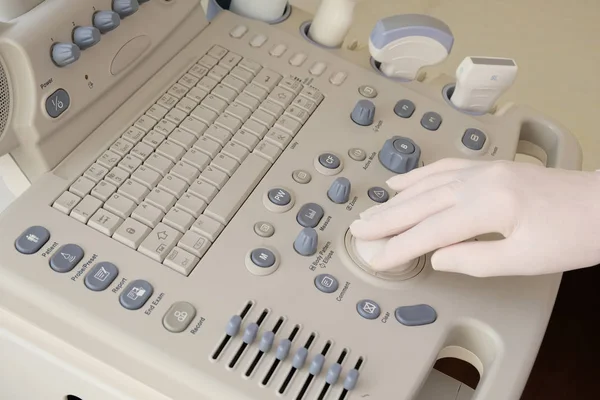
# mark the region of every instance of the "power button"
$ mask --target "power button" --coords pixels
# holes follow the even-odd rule
[[[67,110],[70,104],[70,97],[68,93],[63,89],[58,89],[47,98],[45,104],[46,111],[50,117],[55,118],[59,117],[63,112]]]

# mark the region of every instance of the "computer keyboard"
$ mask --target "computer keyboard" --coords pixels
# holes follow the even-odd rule
[[[262,178],[319,106],[324,97],[318,89],[303,85],[299,79],[263,67],[257,62],[215,45],[184,74],[117,139],[52,205],[60,211],[135,250],[185,275],[191,272]],[[277,189],[268,200],[281,206],[289,196],[284,189]]]

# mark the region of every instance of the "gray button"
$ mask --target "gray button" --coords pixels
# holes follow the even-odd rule
[[[232,337],[236,336],[239,332],[241,326],[242,320],[242,319],[239,315],[235,315],[230,318],[230,319],[227,325],[226,330],[226,334]]]
[[[413,114],[416,108],[414,103],[412,101],[405,99],[398,101],[395,106],[394,109],[395,114],[403,118],[410,118]]]
[[[477,129],[471,128],[466,130],[464,134],[462,139],[462,143],[469,149],[477,151],[482,149],[486,141],[486,135],[481,131]]]
[[[268,197],[271,202],[276,205],[280,206],[284,206],[289,204],[291,200],[291,196],[289,192],[284,189],[276,188],[275,189],[271,189],[268,193]]]
[[[363,126],[367,126],[371,125],[374,121],[375,109],[375,105],[369,100],[364,99],[358,101],[353,110],[351,114],[351,119],[357,124]]]
[[[371,300],[363,300],[357,303],[357,310],[360,315],[364,318],[369,319],[376,319],[381,315],[381,310],[378,304]]]
[[[384,203],[388,201],[389,199],[389,194],[384,188],[378,187],[373,187],[368,190],[368,195],[370,199],[378,203]]]
[[[395,149],[399,152],[405,154],[411,154],[415,152],[415,146],[408,140],[404,138],[400,138],[395,140],[394,140],[393,144]]]
[[[442,122],[442,117],[438,114],[434,112],[428,112],[423,115],[421,122],[421,125],[425,128],[429,130],[433,131],[437,130],[440,126]]]
[[[242,338],[242,341],[247,344],[249,344],[253,343],[256,338],[258,331],[258,327],[257,323],[251,323],[251,324],[247,326]]]
[[[274,265],[276,260],[275,256],[272,251],[264,248],[259,248],[252,251],[251,256],[251,260],[256,266],[264,268],[268,268]]]
[[[408,326],[417,326],[430,324],[436,321],[437,317],[436,311],[429,305],[421,304],[422,305],[406,306],[397,308],[395,312],[395,316],[398,321],[402,324]]]
[[[308,351],[306,348],[302,347],[303,348],[299,348],[293,358],[292,362],[292,366],[297,369],[301,369],[304,365],[306,361],[308,355]]]
[[[353,148],[349,150],[348,154],[353,160],[358,161],[364,161],[366,158],[366,152],[363,150],[359,148]]]
[[[294,249],[301,255],[306,256],[310,256],[314,255],[317,251],[318,245],[318,234],[314,228],[303,228],[302,230],[294,242]]]
[[[351,182],[347,178],[341,177],[335,180],[328,191],[328,196],[331,201],[338,204],[343,204],[348,202],[350,194],[351,188]]]
[[[70,105],[70,97],[68,93],[63,89],[59,89],[53,93],[46,99],[45,106],[47,112],[50,117],[56,118],[66,111]]]
[[[316,376],[320,374],[324,365],[325,357],[321,354],[317,354],[314,358],[309,367],[309,373],[314,376]]]
[[[312,178],[310,173],[306,171],[301,170],[297,170],[293,172],[292,176],[294,180],[298,183],[302,184],[306,184],[310,182]]]
[[[136,310],[141,308],[147,301],[153,293],[153,288],[151,284],[144,280],[135,280],[129,284],[121,294],[119,298],[120,304],[125,308],[129,310]]]
[[[163,326],[169,331],[175,333],[183,332],[189,325],[196,315],[196,309],[192,304],[185,302],[177,302],[170,307],[163,319]]]
[[[349,390],[347,391],[353,390],[356,386],[359,376],[359,371],[355,369],[351,369],[353,370],[349,371],[344,381],[343,385],[344,389]]]
[[[273,225],[267,222],[261,221],[262,222],[257,222],[254,226],[254,230],[257,235],[267,238],[273,236],[275,232],[275,229]]]
[[[335,363],[337,364],[332,364],[327,373],[325,380],[328,384],[333,385],[336,383],[339,378],[341,373],[342,367],[339,363]]]
[[[406,173],[417,167],[420,158],[421,152],[420,148],[410,139],[398,136],[395,136],[388,140],[387,140],[379,153],[379,160],[384,167],[393,172],[400,174]],[[412,148],[414,148],[413,153],[405,153]]]
[[[119,272],[117,267],[111,263],[105,262],[101,262],[94,266],[86,276],[84,282],[87,288],[93,291],[102,291],[108,288],[112,283],[117,276]]]
[[[314,282],[316,287],[322,292],[327,293],[334,293],[339,288],[339,284],[336,278],[331,275],[327,274],[321,274],[316,277]]]
[[[28,254],[33,254],[40,250],[48,241],[50,239],[50,235],[49,231],[45,228],[41,226],[32,226],[27,229],[19,236],[15,242],[15,247],[20,253],[30,255]]]
[[[280,342],[280,343],[276,351],[276,359],[283,361],[289,354],[289,353],[291,346],[291,342],[289,339],[285,339]]]
[[[336,169],[340,167],[341,163],[340,159],[335,155],[330,153],[325,153],[319,156],[319,163],[324,167],[330,169]]]
[[[358,90],[361,95],[367,98],[375,98],[378,94],[377,90],[373,87],[369,85],[361,85]]]
[[[271,331],[269,331],[264,333],[260,341],[259,346],[259,350],[265,353],[269,352],[273,346],[275,334]]]
[[[83,249],[79,246],[74,244],[67,244],[59,249],[50,259],[50,266],[53,270],[57,272],[64,273],[71,271],[84,257],[84,253]]]
[[[320,222],[324,215],[324,211],[322,207],[315,203],[307,203],[301,207],[297,215],[297,221],[300,225],[304,227],[315,228]]]

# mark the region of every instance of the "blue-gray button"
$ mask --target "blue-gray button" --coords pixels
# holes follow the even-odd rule
[[[291,348],[291,342],[289,339],[285,339],[280,342],[280,343],[276,351],[276,359],[282,361],[287,358],[288,355]]]
[[[325,357],[321,354],[317,354],[314,358],[309,367],[309,373],[314,376],[315,376],[320,374],[324,365],[325,359]]]
[[[294,242],[294,248],[298,254],[305,256],[310,256],[314,255],[317,251],[318,247],[318,234],[314,228],[303,228],[299,234]]]
[[[364,318],[369,319],[376,319],[380,316],[381,312],[379,305],[375,302],[371,300],[362,300],[357,303],[357,310],[360,315]]]
[[[384,188],[378,187],[373,187],[368,190],[368,195],[370,199],[378,203],[384,203],[388,201],[389,199],[389,194]]]
[[[329,199],[333,202],[337,204],[343,204],[348,202],[350,195],[351,187],[351,183],[348,179],[344,177],[340,177],[335,180],[330,187],[327,194]]]
[[[45,108],[47,112],[50,117],[55,118],[59,117],[62,113],[68,109],[70,105],[70,97],[68,93],[63,89],[58,89],[47,98],[45,104]]]
[[[423,115],[421,122],[421,125],[425,128],[429,130],[433,131],[437,130],[440,126],[442,122],[442,117],[438,114],[434,112],[428,112]]]
[[[328,294],[333,293],[338,290],[339,286],[338,280],[333,276],[329,274],[321,274],[316,277],[314,282],[316,287],[320,291]]]
[[[351,119],[357,124],[363,126],[367,126],[371,125],[374,121],[375,109],[375,105],[369,100],[363,99],[358,101],[356,105],[351,114]]]
[[[196,310],[194,306],[187,302],[178,302],[173,304],[165,314],[163,318],[163,325],[169,332],[176,333],[180,333],[187,329],[191,322],[196,317]]]
[[[226,334],[232,337],[236,336],[238,334],[241,327],[242,318],[238,315],[235,315],[230,318],[226,327]]]
[[[398,101],[395,106],[394,109],[395,114],[403,118],[410,118],[413,114],[416,108],[413,102],[409,100],[405,99]]]
[[[297,369],[301,369],[304,365],[306,361],[308,355],[308,351],[306,348],[302,347],[303,348],[299,348],[293,358],[292,362],[292,366]]]
[[[37,252],[47,243],[50,238],[50,234],[48,230],[41,226],[32,226],[27,229],[16,239],[15,243],[15,247],[20,253],[29,255]]]
[[[110,286],[117,276],[119,272],[117,267],[114,264],[106,262],[101,262],[94,266],[86,276],[84,282],[87,288],[93,291],[102,291],[106,289]]]
[[[119,298],[120,304],[125,308],[129,310],[136,310],[141,308],[153,294],[153,286],[145,280],[135,280],[129,284],[121,294]]]
[[[395,149],[400,153],[407,154],[411,154],[415,152],[415,147],[413,143],[412,143],[408,140],[404,138],[400,138],[395,140],[394,140],[393,144]]]
[[[260,341],[259,346],[259,350],[265,353],[269,352],[273,346],[275,334],[271,331],[269,331],[264,333]]]
[[[324,209],[319,205],[315,203],[307,203],[301,207],[297,215],[297,221],[301,226],[311,228],[315,228],[320,222],[324,215]]]
[[[258,327],[257,323],[250,323],[252,324],[248,325],[243,335],[242,339],[244,343],[249,344],[253,343],[256,338],[258,331]]]
[[[275,263],[276,259],[274,253],[267,249],[263,248],[259,248],[251,251],[251,260],[256,266],[264,268],[268,268],[272,267]]]
[[[330,169],[336,169],[340,167],[341,163],[340,159],[335,155],[330,153],[325,153],[319,156],[319,163],[324,167]]]
[[[342,367],[339,363],[335,363],[337,364],[332,364],[327,373],[325,380],[328,384],[333,385],[336,383],[339,378],[341,373]]]
[[[291,196],[289,192],[287,190],[279,188],[274,188],[276,189],[271,189],[268,193],[268,197],[271,202],[276,205],[280,206],[284,206],[289,204],[291,200]]]
[[[385,142],[379,154],[379,160],[384,167],[393,172],[400,174],[406,173],[416,168],[417,168],[421,153],[419,146],[409,138],[397,136],[394,136]]]
[[[353,370],[349,371],[344,381],[343,386],[347,391],[353,390],[356,386],[359,376],[359,371],[355,369],[351,369]]]
[[[469,149],[477,151],[482,149],[486,141],[486,135],[481,131],[477,129],[471,128],[466,130],[463,136],[462,141],[463,145]]]
[[[402,324],[408,326],[418,326],[430,324],[436,321],[437,317],[437,313],[431,306],[424,304],[417,305],[400,307],[396,309],[395,314],[396,319]]]
[[[55,271],[61,273],[65,273],[70,271],[83,259],[84,255],[84,251],[80,246],[73,244],[67,244],[60,248],[50,259],[50,267]]]

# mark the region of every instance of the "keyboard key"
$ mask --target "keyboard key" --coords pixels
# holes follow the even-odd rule
[[[218,188],[219,190],[222,188],[229,178],[227,174],[213,167],[209,166],[201,174],[199,179],[204,180]]]
[[[154,127],[157,122],[158,121],[146,115],[142,115],[144,116],[139,117],[134,124],[134,126],[143,131],[147,133],[148,132]]]
[[[180,128],[187,131],[191,133],[198,138],[204,133],[208,127],[208,124],[201,121],[193,117],[187,117],[180,126]]]
[[[177,103],[176,108],[179,110],[183,111],[186,115],[186,116],[192,112],[194,108],[200,103],[188,97],[182,99]]]
[[[252,113],[252,111],[248,108],[236,102],[232,104],[225,110],[225,114],[226,113],[234,117],[239,120],[243,123],[244,122],[249,118]]]
[[[131,126],[122,136],[122,138],[134,144],[138,143],[142,139],[146,132],[134,126]]]
[[[232,135],[240,129],[242,125],[242,121],[234,117],[229,114],[222,114],[215,122],[215,124],[220,126],[228,130]]]
[[[200,64],[205,66],[209,68],[211,68],[218,64],[219,60],[214,57],[208,55],[204,55],[198,62]]]
[[[317,107],[317,103],[304,97],[300,96],[301,97],[297,97],[293,102],[293,105],[297,106],[311,114],[315,111]]]
[[[234,159],[225,154],[221,153],[212,161],[211,166],[224,172],[230,177],[233,175],[238,168],[240,164]]]
[[[223,146],[232,138],[232,134],[229,130],[222,127],[218,125],[213,125],[205,132],[204,136],[213,140],[219,144],[219,145]]]
[[[164,265],[186,276],[188,276],[196,266],[199,262],[199,258],[178,247],[172,249],[167,257],[164,262]]]
[[[150,189],[154,188],[163,177],[157,172],[153,170],[148,167],[142,165],[136,169],[136,171],[132,174],[131,179],[135,181],[140,183]]]
[[[146,143],[139,143],[132,149],[130,154],[138,158],[143,161],[147,159],[153,151],[153,147],[149,145]]]
[[[188,185],[193,183],[198,177],[201,172],[195,167],[180,160],[173,168],[169,173],[179,178],[186,182]]]
[[[77,220],[85,224],[86,224],[92,215],[102,206],[102,202],[96,198],[90,195],[86,195],[83,199],[73,210],[70,215]]]
[[[155,188],[146,196],[145,201],[151,205],[156,207],[165,213],[167,213],[173,206],[176,202],[176,197],[164,190],[159,188]]]
[[[249,151],[253,151],[256,146],[259,142],[259,138],[254,135],[243,129],[240,129],[232,139],[232,141],[244,147]]]
[[[169,94],[164,94],[157,102],[157,104],[161,105],[161,106],[166,108],[169,109],[173,108],[176,105],[178,98]]]
[[[260,109],[258,109],[258,110],[254,112],[251,118],[251,119],[256,121],[262,124],[268,128],[271,128],[277,119],[272,115]]]
[[[102,181],[92,190],[91,195],[104,202],[117,190],[117,187],[114,185],[105,181]]]
[[[207,154],[203,153],[198,150],[194,148],[189,150],[182,158],[182,162],[186,163],[190,165],[196,169],[200,171],[204,170],[210,163],[211,159]],[[176,175],[181,176],[175,166],[172,171]]]
[[[203,78],[202,78],[198,84],[197,87],[208,92],[210,92],[216,87],[219,82],[216,80],[207,76]]]
[[[254,111],[258,108],[260,104],[260,100],[244,92],[239,95],[236,99],[234,104],[238,103],[248,108],[252,111]]]
[[[161,155],[165,157],[174,163],[178,162],[185,153],[186,151],[184,148],[170,140],[167,140],[160,145],[156,150],[156,153]]]
[[[69,191],[82,198],[89,194],[95,185],[93,181],[85,177],[80,177],[70,186]],[[107,178],[108,181],[108,175]]]
[[[247,84],[243,81],[230,75],[229,75],[222,80],[222,84],[230,88],[236,92],[236,95],[242,93]]]
[[[211,139],[205,136],[203,136],[194,144],[194,148],[208,155],[212,159],[221,151],[222,147],[218,143]]]
[[[123,244],[133,249],[137,249],[145,238],[148,236],[151,231],[150,228],[131,218],[127,218],[121,226],[117,230],[113,236],[114,239]]]
[[[69,215],[76,205],[81,201],[81,197],[78,196],[70,192],[65,192],[53,203],[53,207],[66,214]]]
[[[213,243],[217,238],[224,228],[224,226],[220,223],[205,215],[201,215],[192,226],[191,229],[192,230],[207,238]]]
[[[120,225],[123,223],[123,219],[120,218],[106,210],[100,208],[90,219],[88,222],[88,226],[89,226],[104,234],[108,236],[112,236]]]
[[[249,153],[248,149],[241,145],[232,141],[224,146],[222,153],[232,158],[241,164],[245,160]]]
[[[191,115],[193,117],[200,121],[205,123],[206,125],[210,125],[218,118],[218,114],[212,110],[203,105],[199,105],[199,106],[195,108]]]
[[[189,89],[185,86],[178,83],[174,83],[168,91],[168,94],[172,95],[178,99],[180,99],[185,96]]]
[[[200,88],[196,87],[194,88],[193,88],[187,93],[186,98],[196,102],[196,103],[200,103],[209,93],[209,92]]]
[[[194,87],[199,81],[200,79],[197,77],[193,75],[189,74],[185,74],[183,77],[182,76],[178,82],[178,83],[185,87],[190,88]]]
[[[175,207],[193,216],[194,218],[198,218],[207,207],[207,203],[206,202],[190,193],[185,193],[176,204]]]
[[[143,143],[144,143],[150,146],[154,149],[160,145],[166,138],[166,136],[155,131],[151,131],[150,133],[146,135],[143,139]]]
[[[261,71],[262,67],[260,64],[252,60],[245,58],[240,61],[238,65],[243,68],[253,73],[255,76]]]
[[[318,105],[320,104],[324,97],[322,93],[316,89],[311,87],[306,86],[302,91],[300,95],[314,102]]]
[[[274,163],[281,154],[282,150],[278,147],[272,144],[267,141],[263,140],[255,149],[253,153],[254,153],[264,158],[272,163]]]
[[[188,184],[183,180],[171,174],[169,174],[161,180],[157,187],[169,193],[179,199],[188,188]]]
[[[252,120],[248,120],[243,126],[242,129],[251,133],[260,139],[264,138],[264,137],[268,131],[268,128],[264,125],[256,121]]]
[[[225,68],[229,71],[230,71],[242,60],[241,56],[232,52],[229,52],[219,63],[219,65],[224,67]]]
[[[283,108],[287,108],[291,104],[294,99],[295,95],[291,92],[281,87],[277,87],[269,94],[268,98],[277,103],[281,105]]]
[[[309,112],[297,106],[293,105],[291,105],[286,109],[285,114],[287,116],[294,119],[302,124],[306,123],[310,115]]]
[[[268,92],[264,89],[257,85],[253,83],[251,83],[245,88],[244,93],[245,93],[257,99],[262,102],[263,101],[267,98],[268,94]]]
[[[140,204],[149,192],[149,189],[143,185],[128,178],[123,185],[118,189],[118,193],[119,193],[129,198],[138,204]]]
[[[276,103],[270,99],[267,99],[261,104],[259,109],[266,112],[270,114],[276,118],[278,118],[283,114],[284,110],[284,109],[280,104]]]
[[[111,146],[110,150],[115,153],[122,157],[129,153],[133,146],[131,143],[121,138],[120,138]]]
[[[252,82],[258,86],[262,88],[268,92],[271,92],[277,85],[281,80],[282,76],[274,71],[266,68],[264,68],[255,77]]]
[[[194,195],[205,201],[206,203],[210,203],[215,196],[218,192],[218,189],[213,185],[203,180],[199,179],[194,183],[192,184],[188,191],[189,192]]]
[[[271,129],[265,137],[265,140],[274,145],[278,147],[283,151],[291,141],[292,137],[288,134],[277,129]]]
[[[167,136],[176,128],[176,124],[165,119],[162,119],[162,120],[158,122],[154,128],[154,132],[155,131],[164,135]]]
[[[128,173],[120,168],[116,167],[115,167],[106,175],[105,179],[116,186],[119,187],[124,183],[129,176],[129,173]]]
[[[303,87],[302,83],[292,77],[287,77],[283,79],[279,82],[279,86],[284,88],[290,91],[296,95],[297,95],[302,91]]]
[[[156,120],[159,120],[165,117],[165,116],[169,111],[169,109],[164,107],[163,106],[158,104],[154,104],[145,114],[149,116]]]
[[[169,136],[168,140],[182,147],[186,150],[190,149],[197,140],[196,136],[190,133],[179,128],[178,128]]]
[[[179,242],[178,246],[188,252],[200,258],[204,256],[212,243],[206,238],[194,231],[191,230],[186,232]]]
[[[227,107],[228,102],[216,96],[216,92],[215,95],[211,94],[204,99],[201,104],[202,105],[218,114],[222,113]],[[230,90],[226,88],[216,88],[215,92],[219,91]],[[231,102],[235,97],[235,92],[232,91],[232,97]]]
[[[214,45],[208,52],[207,54],[219,60],[223,58],[228,52],[226,49],[218,45]]]
[[[166,215],[163,219],[163,223],[177,230],[182,233],[186,232],[191,226],[195,222],[195,218],[190,214],[182,210],[177,208],[172,208]]]
[[[229,70],[219,65],[217,65],[211,69],[208,74],[208,77],[220,82],[229,72]]]
[[[183,235],[179,232],[163,223],[159,223],[142,243],[140,246],[138,251],[154,260],[162,263],[171,250],[175,247],[176,244]]]
[[[255,75],[251,72],[239,66],[237,66],[231,71],[230,75],[237,78],[243,82],[247,85],[251,82]]]
[[[175,124],[175,125],[179,125],[187,116],[187,113],[179,109],[173,109],[165,116],[165,120],[169,121]],[[189,100],[187,99],[182,99],[182,101],[185,100]]]
[[[149,204],[144,202],[135,209],[132,214],[132,218],[133,218],[151,228],[156,227],[158,223],[162,220],[165,214],[157,208]]]
[[[284,116],[280,117],[275,124],[275,128],[276,128],[289,134],[293,137],[298,133],[302,126],[302,124],[296,120],[284,115]]]
[[[135,157],[132,155],[126,155],[123,159],[119,164],[119,167],[127,172],[131,174],[132,173],[142,164],[142,160],[139,158]]]
[[[192,75],[197,77],[198,78],[202,78],[207,75],[207,74],[209,70],[208,68],[204,66],[199,64],[195,64],[188,72]]]
[[[102,180],[107,173],[108,173],[108,169],[96,163],[94,163],[84,172],[84,176],[88,178],[94,182],[97,183]]]
[[[254,154],[248,156],[236,173],[232,177],[218,194],[205,211],[204,214],[225,225],[229,222],[264,176],[271,166],[268,161]]]
[[[226,103],[225,108],[229,104],[233,102],[238,95],[238,93],[232,89],[222,84],[220,84],[213,90],[212,94],[222,100]],[[224,110],[218,109],[220,110],[214,110],[220,113]],[[212,106],[208,108],[214,109]]]
[[[123,219],[128,218],[135,209],[137,205],[131,200],[115,192],[108,200],[104,205],[104,208],[114,214]]]
[[[97,163],[109,169],[111,169],[116,166],[119,161],[122,157],[112,151],[108,150],[107,151],[103,153],[101,157],[97,160]]]
[[[172,161],[163,156],[156,153],[154,153],[146,160],[147,161],[143,164],[159,173],[164,177],[168,172],[174,165]]]

